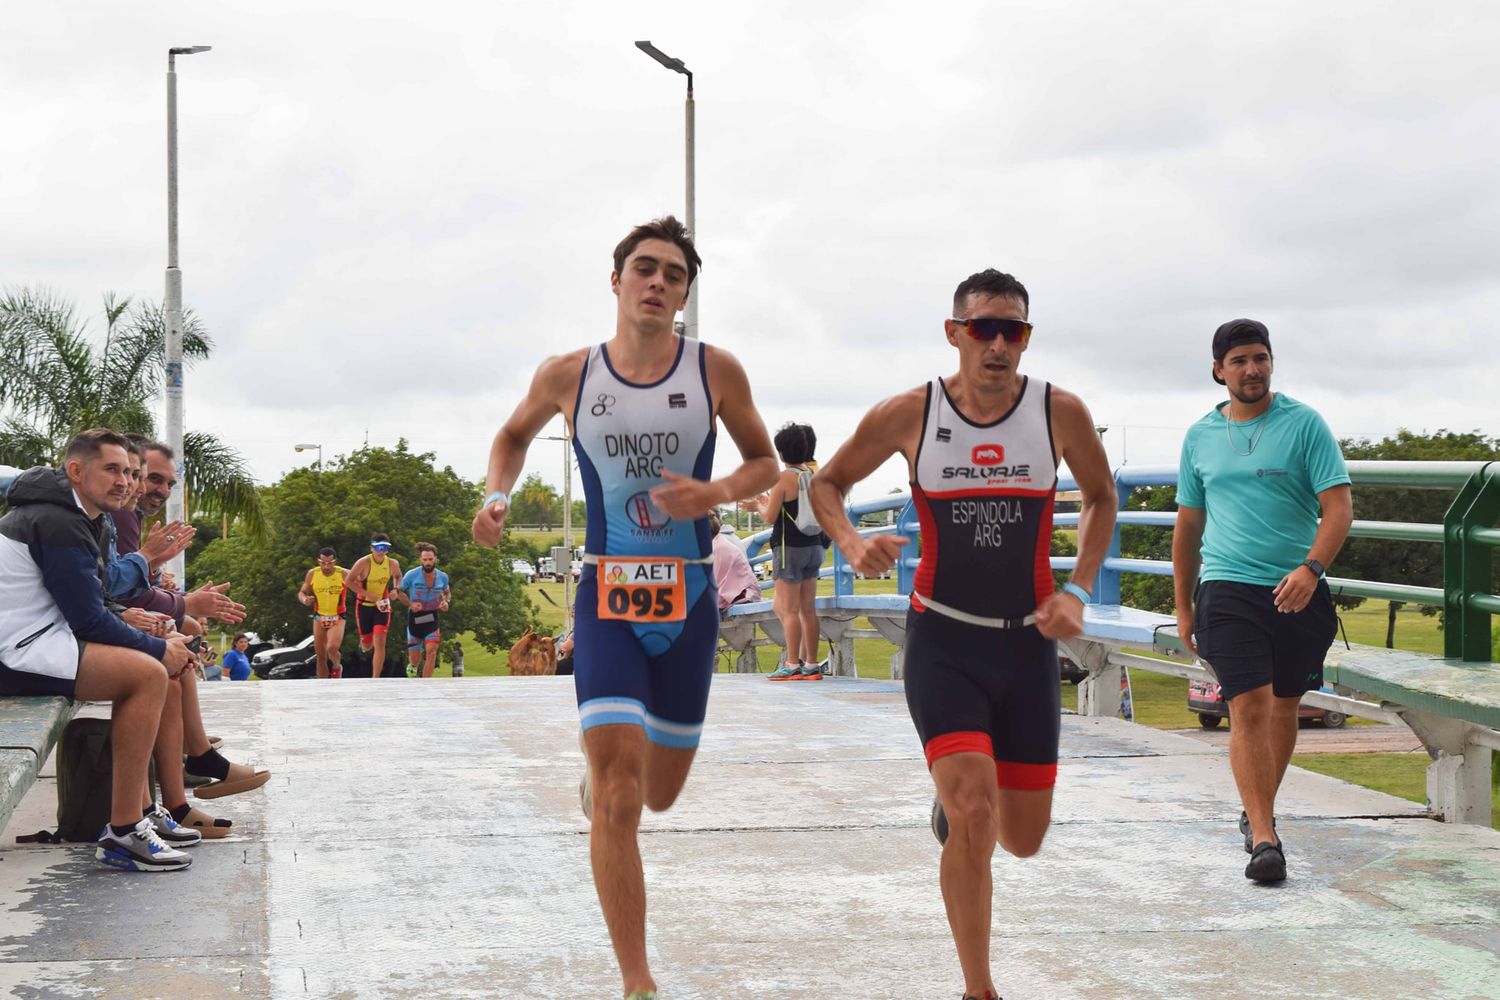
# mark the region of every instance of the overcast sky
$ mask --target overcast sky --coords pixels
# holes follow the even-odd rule
[[[1319,408],[1339,436],[1380,436],[1398,428],[1496,431],[1500,237],[1500,10],[1494,3],[924,3],[627,4],[227,0],[205,3],[7,3],[0,19],[0,284],[44,286],[73,298],[99,331],[102,292],[160,300],[165,262],[165,52],[170,45],[211,44],[214,51],[178,60],[184,296],[217,340],[213,358],[188,373],[186,420],[238,447],[264,483],[307,460],[292,444],[319,441],[329,456],[403,437],[467,477],[482,477],[489,442],[545,355],[611,336],[610,250],[635,223],[683,208],[683,82],[632,46],[647,38],[695,71],[702,336],[742,359],[767,423],[812,422],[825,459],[874,401],[955,368],[941,328],[956,282],[987,265],[1013,272],[1030,288],[1035,334],[1021,369],[1080,393],[1103,426],[1112,463],[1175,463],[1182,431],[1223,396],[1209,377],[1211,331],[1242,314],[1268,323],[1277,360],[1274,387]],[[537,443],[527,467],[561,483],[560,446]],[[905,486],[905,468],[887,464],[855,498]],[[735,462],[724,436],[718,471]]]

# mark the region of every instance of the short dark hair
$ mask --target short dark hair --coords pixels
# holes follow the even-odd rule
[[[716,535],[720,532],[721,522],[717,512],[711,512],[708,516],[709,520],[710,533]]]
[[[773,440],[778,453],[784,463],[791,464],[802,464],[812,460],[816,450],[816,434],[810,425],[794,423],[788,423],[778,430]]]
[[[983,271],[972,274],[958,285],[955,291],[953,306],[955,314],[964,307],[969,296],[976,294],[998,297],[1008,297],[1020,300],[1029,315],[1029,295],[1025,287],[1012,275],[989,268]]]
[[[331,546],[325,546],[319,549],[318,554],[320,557],[324,556],[336,558],[337,554],[335,549]]]
[[[682,250],[687,264],[689,289],[693,283],[702,263],[691,236],[685,225],[674,216],[668,215],[635,227],[615,248],[613,258],[614,270],[617,275],[623,273],[625,261],[638,245],[648,239],[657,239],[673,243]]]
[[[63,456],[63,463],[74,460],[84,461],[97,459],[100,455],[102,447],[106,445],[117,446],[128,452],[131,450],[130,442],[121,434],[104,427],[96,427],[81,432],[70,442]]]
[[[129,443],[129,451],[144,460],[145,456],[146,447],[151,441],[148,435],[138,432],[128,432],[123,435]]]
[[[417,542],[415,545],[415,549],[418,553],[431,551],[435,556],[437,551],[435,546],[431,543],[427,542]]]
[[[149,438],[142,435],[141,447],[143,458],[145,452],[155,451],[160,453],[170,461],[175,460],[175,454],[172,448],[166,444],[154,439]]]
[[[242,639],[248,639],[247,633],[241,632],[235,635],[233,639],[231,644],[236,643]]]
[[[371,540],[372,544],[379,542],[384,543],[389,543],[389,537],[384,533],[378,532],[372,535]]]

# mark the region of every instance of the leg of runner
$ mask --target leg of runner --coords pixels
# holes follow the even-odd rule
[[[584,734],[591,777],[592,810],[590,836],[591,861],[597,892],[623,978],[624,993],[655,990],[655,982],[649,971],[645,942],[646,900],[644,878],[637,836],[643,802],[643,772],[648,746],[641,726],[612,724],[590,727]]]
[[[440,633],[435,633],[424,640],[424,661],[421,676],[427,678],[433,676],[436,664],[437,655],[440,642]]]
[[[331,678],[342,678],[341,645],[345,635],[346,625],[345,621],[341,616],[334,624],[328,627],[325,641],[328,661],[328,673]]]
[[[322,624],[321,620],[315,618],[313,628],[316,676],[321,679],[330,677],[329,659],[327,651],[330,630]]]
[[[946,909],[965,980],[965,995],[980,997],[995,991],[989,965],[992,903],[991,861],[997,838],[998,793],[994,758],[982,753],[962,752],[941,757],[932,764],[932,774],[948,823],[948,837],[941,856],[940,879]]]
[[[376,625],[373,630],[372,641],[372,678],[379,678],[383,676],[386,650],[387,627]]]

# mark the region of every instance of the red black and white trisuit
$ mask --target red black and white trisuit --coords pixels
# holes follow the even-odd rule
[[[1051,385],[1026,378],[1012,410],[991,424],[975,424],[956,409],[942,379],[929,383],[911,493],[920,519],[921,556],[912,591],[905,648],[906,698],[930,767],[939,758],[957,752],[983,752],[995,757],[999,787],[1030,790],[1050,789],[1055,783],[1060,717],[1059,672],[1056,645],[1037,631],[1029,616],[1055,590],[1049,562],[1057,463],[1050,418]]]

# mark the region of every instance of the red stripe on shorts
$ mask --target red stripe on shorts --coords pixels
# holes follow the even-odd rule
[[[1034,791],[1047,790],[1055,787],[1057,764],[1032,764],[996,760],[997,785],[1004,789]]]
[[[982,732],[969,731],[942,734],[928,741],[924,748],[929,768],[939,759],[956,753],[967,752],[975,752],[993,756],[993,748],[990,736]]]

